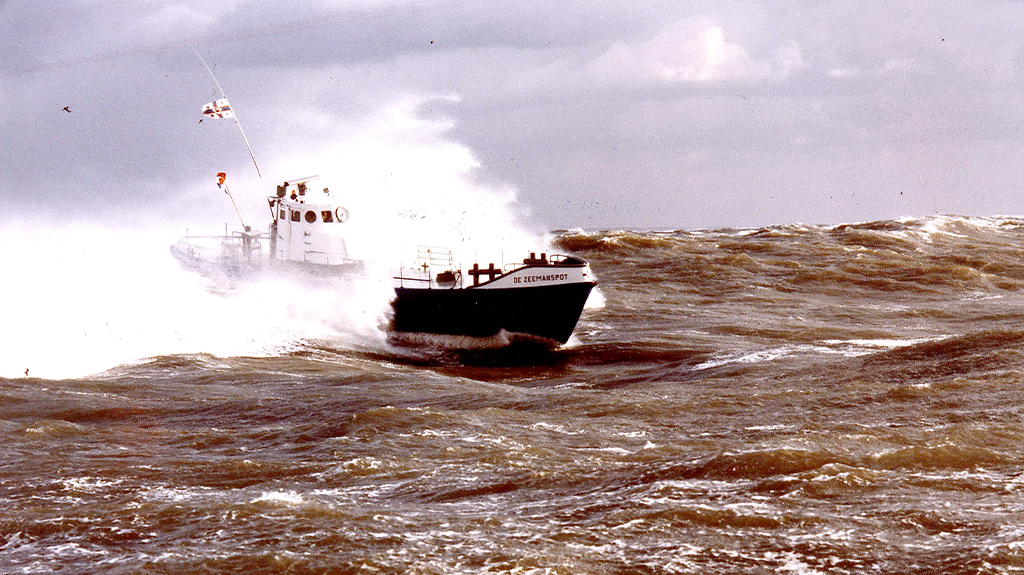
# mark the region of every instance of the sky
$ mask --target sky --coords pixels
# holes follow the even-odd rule
[[[13,205],[14,216],[52,221],[158,221],[187,226],[189,222],[233,218],[233,210],[216,191],[214,175],[227,172],[247,217],[260,219],[266,208],[261,185],[273,186],[282,179],[329,173],[334,190],[379,209],[441,204],[480,195],[505,204],[494,216],[507,217],[510,212],[536,229],[704,229],[788,224],[826,224],[959,213],[968,216],[1024,214],[1024,1],[787,1],[0,0],[0,193]],[[266,184],[261,183],[235,124],[228,120],[200,120],[203,105],[222,96],[204,61],[238,113]],[[458,200],[444,194],[445,186],[463,186]]]

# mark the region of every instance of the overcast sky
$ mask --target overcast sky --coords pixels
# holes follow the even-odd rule
[[[672,229],[853,222],[909,216],[1024,214],[1024,2],[1000,1],[788,2],[485,1],[307,0],[303,1],[0,1],[0,189],[20,213],[83,219],[146,217],[184,223],[197,209],[190,202],[211,192],[214,173],[225,170],[238,190],[258,190],[242,203],[248,211],[264,205],[253,165],[233,123],[201,119],[200,107],[221,95],[193,48],[207,61],[238,113],[269,185],[312,172],[331,173],[343,193],[379,197],[396,209],[417,185],[426,197],[453,176],[469,182],[470,189],[511,198],[523,217],[546,229]]]

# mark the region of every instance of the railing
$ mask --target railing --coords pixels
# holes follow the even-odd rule
[[[305,250],[303,253],[303,262],[316,265],[352,265],[361,263],[360,260],[357,260],[346,257],[335,258],[336,254],[332,252],[328,252],[315,250]],[[310,256],[311,254],[323,256],[323,262],[310,260]]]
[[[451,249],[441,247],[419,246],[416,260],[414,264],[415,267],[421,267],[428,272],[432,266],[444,267],[449,270],[454,268],[454,261]]]
[[[433,268],[440,268],[444,271],[458,271],[455,264],[452,250],[448,248],[429,246],[418,246],[417,256],[411,269],[402,267],[399,271],[399,275],[392,278],[399,281],[399,286],[404,286],[404,281],[417,282],[421,285],[425,283],[430,288],[439,287],[432,272]],[[404,275],[407,270],[421,275],[421,277],[409,276]],[[457,273],[458,280],[461,284],[461,273]]]
[[[187,234],[183,240],[189,256],[207,260],[225,262],[258,261],[262,260],[262,234],[247,234],[243,232],[233,232],[229,235],[191,235]]]

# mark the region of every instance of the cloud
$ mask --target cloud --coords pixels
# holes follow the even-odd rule
[[[723,27],[703,18],[687,18],[665,27],[649,39],[631,43],[619,40],[592,62],[590,68],[600,78],[611,83],[628,82],[702,83],[720,82],[744,82],[786,78],[804,66],[799,44],[794,41],[786,42],[767,58],[754,57],[743,45],[730,41]]]
[[[192,222],[180,206],[193,188],[208,194],[208,174],[228,170],[241,190],[252,165],[233,125],[199,121],[199,106],[220,96],[191,46],[209,63],[238,111],[265,173],[294,155],[321,160],[308,169],[325,173],[348,157],[391,157],[391,165],[422,166],[417,176],[380,176],[393,190],[406,182],[436,178],[429,163],[496,190],[515,189],[517,202],[550,227],[645,225],[739,225],[799,219],[818,221],[916,214],[937,209],[933,204],[891,205],[892,182],[910,182],[957,197],[971,197],[979,184],[920,157],[972,157],[972,171],[999,174],[982,183],[1006,194],[978,209],[1009,211],[1019,205],[1019,163],[1001,161],[1021,148],[1024,38],[1018,33],[1024,4],[1010,0],[971,5],[944,0],[868,5],[853,1],[773,3],[699,0],[687,3],[570,0],[555,4],[531,0],[514,6],[454,0],[306,0],[295,3],[230,0],[213,5],[197,0],[110,2],[0,3],[0,153],[8,168],[0,191],[20,197],[15,210],[101,218],[128,212],[110,208],[130,202],[130,211]],[[404,130],[400,120],[379,115],[388,101],[457,93],[461,99],[430,99],[409,116],[438,125]],[[376,131],[338,156],[323,157],[366,120],[396,129],[392,137]],[[875,167],[895,150],[928,145],[936,150],[903,155],[884,179]],[[862,204],[826,202],[839,187]],[[421,139],[406,149],[399,135],[410,133]]]
[[[162,6],[129,25],[124,40],[139,39],[144,39],[144,43],[151,44],[158,42],[177,41],[183,36],[190,36],[197,35],[206,31],[216,23],[216,18],[207,10],[198,9],[181,4],[170,4]]]

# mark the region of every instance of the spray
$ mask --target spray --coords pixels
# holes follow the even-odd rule
[[[0,338],[0,377],[24,377],[63,378],[87,375],[146,358],[172,354],[211,354],[217,356],[273,356],[299,350],[313,341],[343,348],[387,349],[384,331],[392,295],[391,277],[403,260],[411,264],[418,245],[447,245],[462,266],[516,261],[510,254],[550,251],[542,235],[524,226],[513,188],[484,186],[474,176],[480,167],[468,149],[448,139],[449,123],[421,120],[416,114],[424,99],[407,99],[389,107],[312,154],[281,154],[274,171],[287,174],[321,173],[334,198],[351,211],[346,237],[352,257],[368,262],[365,274],[340,281],[299,281],[274,276],[247,283],[212,281],[181,269],[167,249],[184,231],[157,222],[143,229],[128,229],[109,222],[84,222],[69,226],[40,221],[22,221],[0,228],[0,243],[29,248],[9,255],[4,300],[11,303]]]

